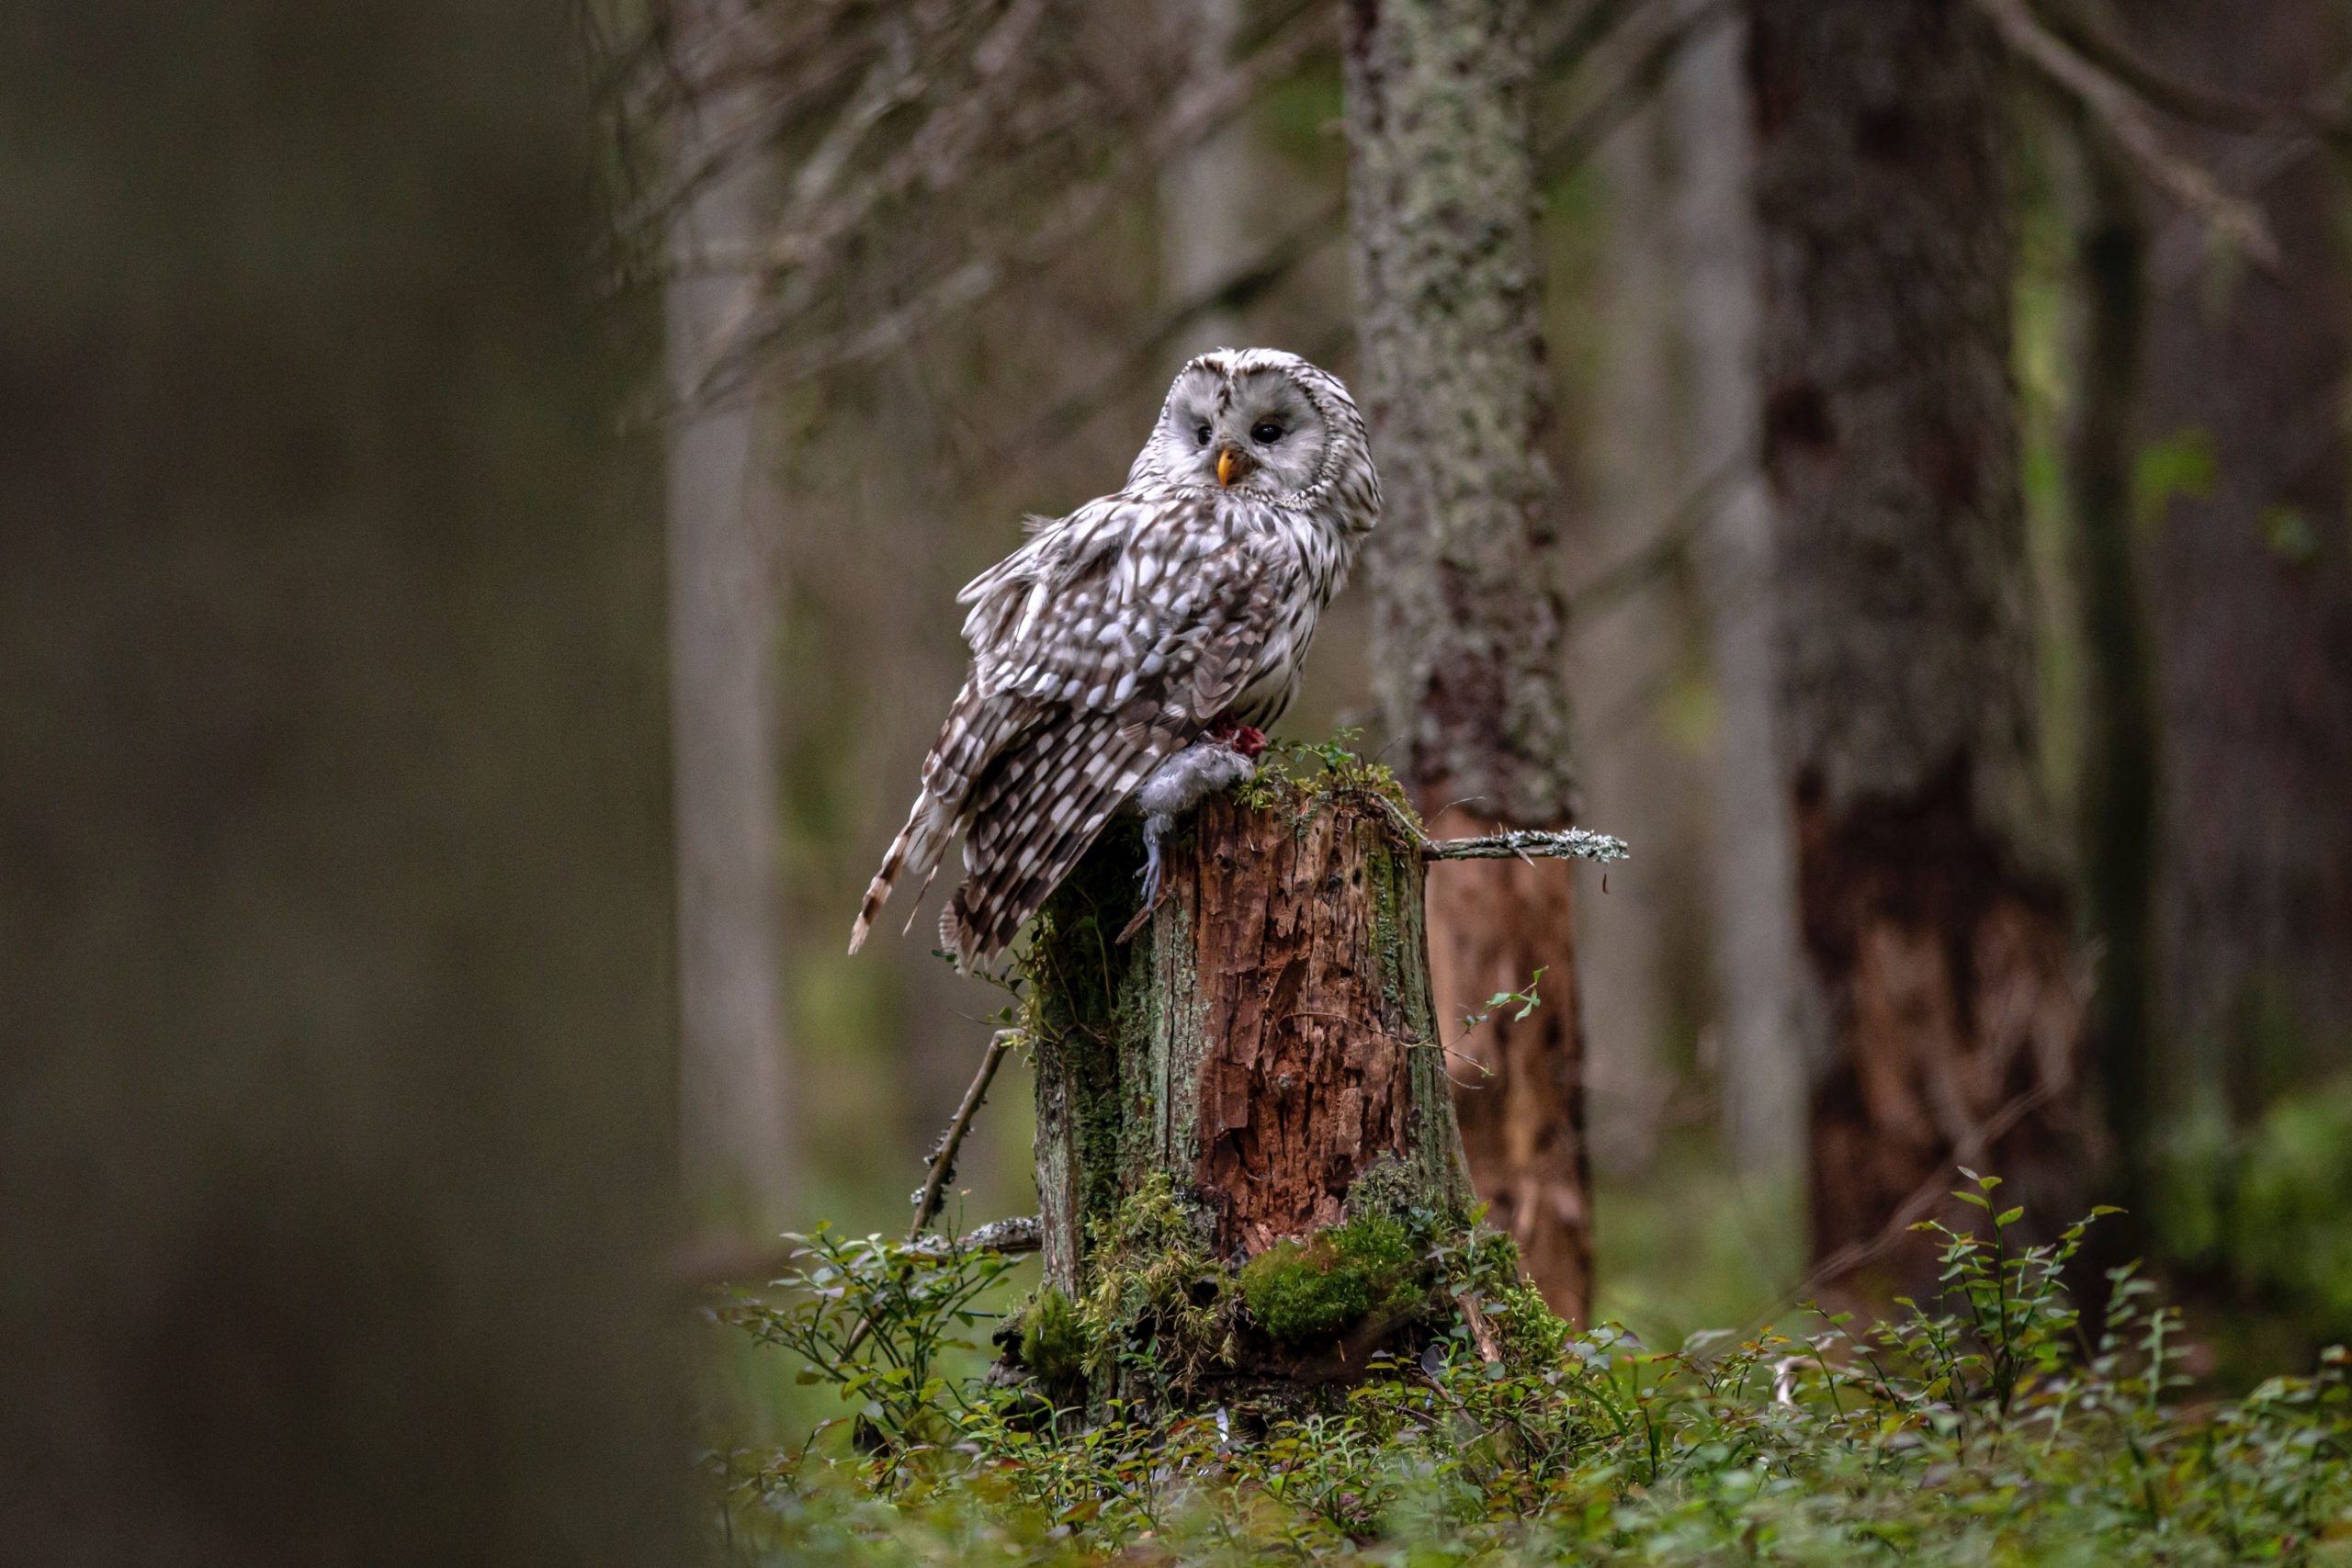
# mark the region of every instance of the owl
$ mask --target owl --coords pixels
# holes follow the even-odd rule
[[[1157,897],[1160,838],[1176,816],[1210,790],[1248,775],[1262,734],[1291,703],[1321,614],[1346,581],[1361,538],[1377,524],[1382,499],[1363,420],[1341,381],[1295,355],[1263,348],[1205,353],[1180,371],[1124,487],[1057,520],[1031,519],[1027,543],[961,590],[972,667],[922,766],[921,794],[866,893],[849,943],[854,953],[899,879],[914,876],[926,888],[951,839],[962,829],[965,879],[940,919],[940,942],[966,970],[992,962],[1123,808],[1146,816],[1145,908]]]

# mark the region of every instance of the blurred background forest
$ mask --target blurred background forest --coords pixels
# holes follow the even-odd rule
[[[2064,924],[2074,1022],[2028,1119],[2070,1147],[2074,1190],[2122,1201],[2249,1372],[2352,1325],[2352,561],[2346,506],[2345,10],[2329,0],[1924,6],[1940,43],[1787,24],[1782,54],[1751,49],[1742,7],[1697,0],[1589,0],[1533,7],[1524,62],[1536,163],[1552,576],[1563,599],[1577,820],[1629,839],[1633,861],[1578,873],[1576,954],[1598,1313],[1662,1336],[1747,1318],[1887,1214],[1806,1212],[1839,1160],[1836,1028],[1835,895],[1802,879],[1883,876],[1940,887],[2005,858]],[[693,151],[644,177],[683,211],[671,245],[673,327],[692,289],[720,290],[687,382],[747,422],[706,483],[741,486],[733,540],[675,533],[681,715],[684,831],[693,861],[696,733],[713,749],[711,855],[776,873],[712,905],[710,919],[775,922],[686,941],[689,1043],[714,1052],[713,1102],[774,1125],[732,1133],[774,1216],[888,1228],[961,1094],[1003,998],[933,957],[925,931],[843,958],[842,931],[964,665],[954,591],[1012,545],[1022,514],[1057,514],[1117,483],[1176,366],[1220,344],[1290,346],[1363,387],[1349,266],[1346,107],[1337,8],[1230,0],[770,8],[706,3],[679,8],[660,38],[671,75],[639,109],[691,116]],[[2015,497],[1926,510],[1924,567],[1895,526],[1829,536],[1862,583],[1775,562],[1775,497],[1804,489],[1804,341],[1884,336],[1839,355],[1860,383],[1919,333],[1912,375],[1967,381],[1934,337],[1937,291],[1957,291],[2007,378],[1997,400],[1888,415],[1871,440],[2014,443],[1988,472]],[[1872,867],[1802,844],[1786,732],[1823,705],[1868,706],[1807,649],[1845,617],[1915,628],[1863,656],[1917,669],[1930,690],[1887,696],[1894,725],[2008,728],[2027,828],[1953,851],[1928,818],[1893,821]],[[1371,680],[1377,556],[1334,610],[1285,732],[1305,740],[1361,728],[1366,752],[1395,757]],[[1843,52],[1889,197],[1852,177],[1844,215],[1807,218],[1807,183],[1847,176],[1758,94],[1825,88],[1807,50]],[[1007,1075],[960,1167],[971,1221],[1029,1211],[1027,1089]],[[693,676],[700,570],[723,574],[734,656],[774,638],[765,684]],[[1905,573],[1954,571],[1942,550],[1994,557],[1974,627],[1950,628]],[[1919,1100],[1945,1153],[2015,1100],[2014,1083],[1969,1107]],[[1774,251],[1851,244],[1857,282]],[[1872,1103],[1851,1136],[1903,1139],[1904,1107]],[[1871,473],[1838,505],[1905,509]],[[1961,1005],[1951,1050],[2005,1027]],[[1971,1156],[2005,1170],[2000,1128]],[[1893,981],[1889,1009],[1932,1007]],[[1814,537],[1783,518],[1784,554]]]
[[[1904,1231],[1968,1164],[2006,1173],[2041,1216],[2123,1203],[2101,1244],[2157,1260],[2224,1385],[2291,1366],[2352,1332],[2352,536],[2346,508],[2351,6],[2323,0],[686,0],[657,7],[390,0],[198,7],[41,0],[0,17],[0,991],[11,1010],[0,1156],[5,1402],[0,1535],[27,1561],[540,1561],[668,1551],[685,1515],[687,1281],[771,1278],[780,1229],[896,1230],[1004,998],[895,935],[844,957],[849,923],[965,663],[955,591],[1046,516],[1115,488],[1186,356],[1227,343],[1295,349],[1356,389],[1388,484],[1389,520],[1318,639],[1289,737],[1345,730],[1444,810],[1408,680],[1431,637],[1475,631],[1546,745],[1521,772],[1576,780],[1572,817],[1634,846],[1500,949],[1550,965],[1535,1021],[1492,1020],[1466,1048],[1514,1065],[1459,1100],[1498,1179],[1488,1193],[1555,1303],[1668,1342],[1808,1292],[1878,1299],[1917,1270]],[[1015,1057],[960,1164],[963,1222],[1031,1212],[1028,1089]],[[1436,539],[1487,574],[1435,628],[1399,608]],[[1571,814],[1542,789],[1475,809],[1527,827]],[[1500,458],[1453,492],[1463,448],[1499,430]],[[1454,307],[1415,276],[1475,283],[1480,311]],[[1468,930],[1501,906],[1464,895],[1441,920]]]

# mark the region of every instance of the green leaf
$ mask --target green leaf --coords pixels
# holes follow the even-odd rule
[[[2212,496],[2220,472],[2217,452],[2211,433],[2198,427],[2183,428],[2143,448],[2133,467],[2133,513],[2141,527],[2152,530],[2162,524],[2173,499],[2206,500]]]
[[[2265,542],[2273,552],[2292,566],[2307,566],[2316,559],[2322,547],[2318,525],[2307,512],[2290,505],[2275,505],[2264,511],[2259,523]]]
[[[2013,1207],[1996,1216],[1995,1222],[1996,1226],[2005,1227],[2014,1223],[2021,1217],[2025,1209],[2021,1206]]]

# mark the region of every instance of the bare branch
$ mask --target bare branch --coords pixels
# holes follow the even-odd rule
[[[1624,840],[1577,827],[1562,830],[1512,829],[1471,838],[1422,841],[1421,853],[1425,861],[1509,859],[1530,861],[1534,858],[1580,859],[1606,863],[1629,857],[1630,850]]]
[[[1600,58],[1609,73],[1601,85],[1587,92],[1584,108],[1543,141],[1537,152],[1547,176],[1574,168],[1619,124],[1651,96],[1681,48],[1734,15],[1730,0],[1710,0],[1643,38],[1635,47],[1613,51],[1625,57],[1612,62],[1603,45],[1658,6],[1634,0],[1594,0],[1544,50],[1547,73],[1576,69],[1590,58]],[[1236,271],[1162,311],[1108,370],[1052,405],[1014,445],[1025,450],[1043,438],[1077,427],[1087,415],[1113,405],[1118,395],[1159,370],[1166,345],[1212,313],[1240,310],[1278,285],[1298,267],[1345,235],[1343,193],[1336,192],[1314,206]]]
[[[940,1212],[947,1185],[953,1179],[957,1154],[1007,1050],[1018,1037],[1017,1030],[999,1030],[992,1037],[978,1071],[933,1156],[924,1185],[917,1194],[909,1241],[917,1240]]]
[[[1104,175],[1069,189],[1053,204],[1041,221],[998,254],[969,259],[898,307],[876,319],[803,344],[772,364],[752,368],[750,360],[788,331],[797,313],[783,301],[774,302],[748,324],[701,389],[699,400],[725,397],[755,383],[788,383],[844,364],[880,356],[902,346],[933,323],[989,296],[1017,276],[1027,276],[1051,264],[1107,215],[1115,200],[1140,183],[1169,155],[1206,138],[1268,84],[1294,71],[1308,52],[1329,41],[1329,17],[1318,7],[1303,10],[1259,51],[1223,74],[1189,85],[1155,127],[1114,153]]]
[[[2128,42],[2084,15],[2069,14],[2043,19],[2052,31],[2158,109],[2177,119],[2233,134],[2318,140],[2341,145],[2352,141],[2352,117],[2346,113],[2340,84],[2332,99],[2273,100],[2235,94],[2185,80],[2154,64]]]
[[[956,184],[975,151],[988,141],[989,133],[1022,78],[1014,67],[1048,12],[1046,0],[1016,0],[971,49],[971,86],[939,104],[899,152],[833,205],[811,213],[789,212],[775,237],[767,265],[779,273],[803,268],[808,276],[795,277],[796,284],[813,288],[839,260],[843,239],[887,202],[921,185],[935,190]],[[875,117],[892,102],[903,100],[908,89],[904,84],[889,88]],[[845,135],[840,156],[843,162],[857,137]],[[832,186],[837,168],[816,187],[820,191]]]
[[[899,352],[929,329],[1051,265],[1093,230],[1159,160],[1205,137],[1269,83],[1287,74],[1328,38],[1329,17],[1310,6],[1294,14],[1259,51],[1225,74],[1194,84],[1148,134],[1117,154],[1106,174],[1067,191],[1035,227],[992,254],[971,256],[888,310],[803,342],[767,364],[751,363],[764,346],[781,338],[803,311],[806,299],[777,299],[763,310],[715,359],[695,400],[708,406],[762,387],[786,384]],[[1683,46],[1736,14],[1728,0],[1594,0],[1573,17],[1548,51],[1551,68],[1589,67],[1600,79],[1579,95],[1584,103],[1537,149],[1548,171],[1574,166],[1652,95]],[[1259,296],[1344,234],[1342,200],[1336,193],[1279,235],[1243,269],[1162,313],[1116,365],[1079,393],[1059,400],[1041,429],[1065,429],[1155,367],[1167,344],[1208,313]],[[797,283],[822,277],[825,257],[855,225],[838,211],[781,235],[764,257],[709,255],[700,265],[799,267]],[[890,191],[907,188],[922,161],[903,156],[883,175],[862,186],[855,216],[869,214]],[[932,140],[939,149],[957,141],[943,129]]]
[[[1042,1222],[1037,1214],[1006,1218],[978,1226],[959,1239],[964,1250],[994,1252],[1006,1255],[1023,1254],[1042,1250]]]
[[[2010,49],[2085,105],[2148,179],[2204,221],[2211,231],[2268,270],[2279,265],[2279,250],[2259,209],[2224,190],[2207,168],[2171,151],[2165,143],[2147,104],[2128,86],[2090,62],[2045,28],[2023,0],[1973,0]]]
[[[1726,495],[1756,470],[1757,454],[1748,448],[1732,454],[1679,499],[1663,524],[1640,546],[1574,588],[1564,596],[1570,614],[1579,618],[1600,611],[1649,585],[1689,556],[1693,545],[1721,513]]]

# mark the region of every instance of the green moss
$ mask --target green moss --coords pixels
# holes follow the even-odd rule
[[[1104,1218],[1090,1226],[1087,1281],[1081,1310],[1090,1342],[1090,1371],[1107,1379],[1125,1363],[1154,1393],[1189,1389],[1212,1365],[1231,1363],[1234,1354],[1230,1276],[1207,1253],[1205,1217],[1178,1193],[1172,1179],[1165,1171],[1153,1173]]]
[[[1084,1318],[1077,1306],[1061,1291],[1049,1284],[1041,1289],[1022,1318],[1020,1351],[1022,1361],[1056,1399],[1067,1399],[1084,1388],[1087,1364],[1091,1353],[1091,1339]]]
[[[1140,856],[1132,824],[1119,824],[1102,850],[1087,856],[1043,908],[1018,961],[1024,986],[1024,1010],[1018,1022],[1033,1042],[1038,1080],[1059,1097],[1054,1134],[1067,1139],[1080,1213],[1090,1217],[1109,1213],[1121,1199],[1121,1172],[1129,1168],[1130,1119],[1122,1113],[1136,1086],[1122,1041],[1148,1023],[1136,1016],[1136,1002],[1149,988],[1137,971],[1147,956],[1141,944],[1120,947],[1115,936],[1134,912],[1136,900],[1131,866]]]
[[[1406,1160],[1393,1154],[1383,1154],[1359,1174],[1346,1193],[1347,1217],[1351,1222],[1374,1216],[1396,1221],[1418,1241],[1428,1243],[1442,1219],[1423,1175]]]
[[[1418,1294],[1419,1254],[1403,1222],[1387,1214],[1366,1213],[1301,1242],[1282,1241],[1248,1264],[1238,1276],[1241,1297],[1254,1322],[1273,1339],[1295,1345],[1333,1337],[1373,1314],[1408,1306]]]
[[[1523,1280],[1489,1297],[1488,1314],[1503,1350],[1506,1365],[1515,1371],[1529,1371],[1553,1366],[1559,1360],[1572,1330],[1569,1324],[1553,1313],[1539,1291]]]
[[[1393,1217],[1367,1214],[1323,1234],[1330,1244],[1340,1267],[1353,1269],[1365,1278],[1374,1306],[1389,1304],[1411,1284],[1420,1257],[1404,1224]]]
[[[1417,832],[1422,825],[1408,795],[1386,764],[1366,759],[1350,749],[1356,731],[1341,730],[1332,740],[1314,745],[1283,739],[1272,742],[1259,761],[1256,776],[1234,786],[1234,797],[1251,808],[1283,812],[1304,822],[1335,801],[1352,796],[1396,814],[1403,825]]]
[[[1272,1338],[1293,1344],[1330,1337],[1363,1318],[1369,1312],[1370,1297],[1363,1280],[1351,1270],[1339,1269],[1328,1246],[1284,1240],[1254,1259],[1241,1271],[1240,1289],[1252,1319]]]

